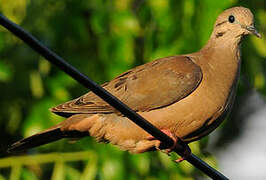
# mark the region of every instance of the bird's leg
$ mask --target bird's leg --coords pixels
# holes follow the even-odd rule
[[[181,162],[191,155],[191,150],[189,146],[185,143],[180,144],[176,145],[180,147],[176,147],[176,149],[182,149],[183,150],[182,154],[184,154],[180,157],[182,158],[179,158],[176,160],[173,161],[178,163]]]
[[[146,139],[149,140],[156,140],[155,147],[156,149],[165,153],[168,155],[169,155],[169,153],[173,151],[175,149],[177,142],[179,138],[172,133],[168,130],[164,129],[160,130],[167,135],[172,139],[174,143],[170,148],[164,149],[160,148],[162,147],[162,142],[158,140],[152,136],[150,136]]]
[[[157,140],[152,136],[150,136],[146,139],[149,140],[156,140],[155,147],[158,150],[163,152],[167,154],[167,155],[175,149],[181,149],[184,151],[182,152],[183,156],[182,157],[176,160],[173,161],[177,162],[181,162],[187,158],[187,157],[191,155],[191,150],[187,144],[183,143],[178,143],[179,138],[168,130],[162,129],[161,131],[167,135],[172,139],[174,143],[170,148],[164,149],[161,148],[162,144],[162,142],[158,140]]]

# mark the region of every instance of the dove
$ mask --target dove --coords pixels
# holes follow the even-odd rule
[[[181,55],[176,55],[158,59],[136,67],[127,71],[108,82],[101,85],[104,88],[147,120],[161,130],[167,134],[177,143],[179,139],[186,144],[199,139],[207,135],[219,126],[229,112],[233,105],[236,92],[237,83],[240,75],[241,55],[240,49],[243,38],[251,34],[261,37],[254,25],[254,17],[252,13],[248,8],[240,7],[233,7],[222,12],[218,17],[214,25],[213,31],[205,46],[197,52]],[[121,150],[125,150],[134,153],[140,153],[160,149],[160,142],[150,135],[92,92],[88,93],[78,98],[51,108],[52,112],[67,119],[46,130],[16,142],[9,147],[8,151],[11,152],[21,151],[65,138],[83,138],[89,136],[95,137],[98,142],[108,142],[119,147]]]

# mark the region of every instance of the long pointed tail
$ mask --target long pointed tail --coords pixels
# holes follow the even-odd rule
[[[77,131],[61,131],[59,127],[54,127],[39,133],[26,138],[18,141],[13,144],[9,147],[7,151],[10,153],[22,151],[27,149],[39,146],[45,144],[62,139],[63,138],[81,138],[87,135],[88,135],[88,133]]]

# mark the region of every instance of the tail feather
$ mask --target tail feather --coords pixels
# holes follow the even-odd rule
[[[31,136],[24,139],[18,141],[13,144],[8,148],[7,152],[11,153],[16,152],[23,151],[27,149],[32,148],[45,144],[62,139],[63,138],[81,138],[89,134],[86,132],[82,132],[74,130],[75,131],[60,131],[62,130],[58,127],[56,128],[50,129],[37,134]]]

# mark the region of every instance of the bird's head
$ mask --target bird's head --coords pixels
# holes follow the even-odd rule
[[[221,13],[218,17],[214,26],[213,36],[216,38],[226,37],[231,39],[234,38],[238,39],[242,39],[242,37],[247,35],[252,34],[260,38],[261,38],[261,36],[256,29],[254,25],[254,17],[252,13],[249,9],[242,7],[235,7],[228,9]]]

